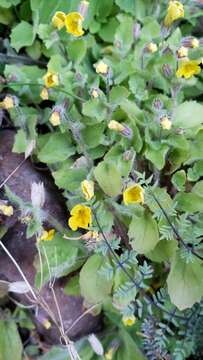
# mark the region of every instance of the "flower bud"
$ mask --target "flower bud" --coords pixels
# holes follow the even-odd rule
[[[163,73],[165,77],[170,78],[172,75],[172,69],[170,65],[168,64],[163,64],[162,69]]]
[[[181,45],[187,48],[192,48],[194,49],[199,47],[200,43],[198,39],[194,37],[190,36],[183,38],[181,42]]]
[[[96,73],[106,75],[108,73],[108,69],[109,69],[108,65],[102,61],[99,61],[96,65],[95,67],[96,71]]]
[[[177,51],[176,53],[178,58],[184,58],[188,56],[188,48],[184,46],[181,46]]]
[[[154,110],[159,111],[163,108],[163,102],[159,99],[158,98],[154,100],[153,105]]]
[[[41,90],[40,95],[40,97],[44,100],[48,100],[49,98],[49,93],[47,88],[45,87]]]
[[[133,31],[134,39],[137,40],[139,39],[141,31],[141,25],[139,23],[135,23],[133,29]]]
[[[157,51],[158,49],[157,44],[156,44],[152,42],[150,43],[145,47],[146,51],[150,52],[148,53],[153,53]]]
[[[172,123],[170,119],[166,116],[163,116],[160,120],[160,124],[162,128],[162,129],[166,130],[170,130],[172,125]]]
[[[53,111],[49,119],[49,122],[54,126],[59,126],[61,123],[61,116],[59,111],[55,110],[56,111]]]
[[[18,106],[18,100],[16,96],[9,95],[8,94],[0,104],[0,106],[4,109],[8,110]]]
[[[119,132],[120,133],[124,136],[130,139],[132,138],[132,130],[128,127],[125,125],[123,125],[118,122],[114,120],[111,120],[108,125],[108,128],[115,131],[115,132]]]
[[[88,11],[89,5],[89,1],[83,0],[82,0],[79,5],[79,9],[78,12],[84,17],[86,16]]]
[[[93,88],[91,92],[91,96],[94,98],[98,98],[99,96],[99,90],[97,88]]]

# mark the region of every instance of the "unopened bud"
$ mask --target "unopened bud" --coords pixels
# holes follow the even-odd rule
[[[83,0],[82,0],[79,5],[79,9],[78,12],[84,17],[86,16],[88,11],[89,5],[89,1]]]
[[[146,50],[151,53],[153,53],[157,51],[158,49],[157,44],[156,44],[152,42],[150,43],[146,46]]]
[[[93,98],[98,98],[99,96],[99,90],[95,88],[93,90],[92,88],[91,95]]]
[[[139,23],[135,23],[133,29],[133,31],[134,39],[137,40],[139,39],[141,31],[141,25]]]
[[[153,107],[156,111],[160,111],[163,107],[163,103],[160,99],[156,98],[158,99],[155,99],[153,103]]]
[[[40,95],[40,97],[44,100],[48,100],[49,98],[49,93],[47,88],[45,87],[41,90]]]
[[[163,64],[162,69],[163,73],[165,77],[170,78],[172,75],[172,69],[170,65],[168,64]]]
[[[180,58],[184,58],[188,56],[188,48],[184,47],[186,46],[182,46],[177,50],[176,54],[177,52],[177,57]]]
[[[190,36],[183,38],[181,42],[181,45],[187,48],[198,48],[200,44],[199,40],[197,38]]]
[[[0,104],[0,106],[4,109],[8,110],[18,106],[18,102],[19,104],[17,97],[15,96],[9,95],[8,94]]]
[[[106,74],[108,73],[108,69],[109,69],[108,65],[102,61],[99,61],[96,65],[96,67],[95,65],[96,73],[101,74],[107,75]]]
[[[53,111],[49,119],[49,122],[54,126],[59,126],[61,123],[61,119],[60,112],[56,111]]]
[[[166,116],[163,116],[160,120],[160,124],[162,128],[162,129],[166,130],[170,130],[172,125],[172,123],[170,119]]]

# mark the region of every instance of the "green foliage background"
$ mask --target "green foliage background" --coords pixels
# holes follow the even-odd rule
[[[46,0],[0,0],[0,29],[3,42],[0,57],[1,74],[7,81],[0,84],[1,91],[15,95],[19,101],[19,106],[8,111],[13,125],[17,129],[13,151],[17,153],[24,153],[32,140],[36,144],[32,156],[33,162],[41,162],[47,165],[58,188],[62,190],[67,206],[67,214],[75,204],[82,203],[92,207],[95,215],[92,228],[102,233],[103,238],[90,252],[81,240],[76,243],[63,239],[63,231],[68,237],[81,236],[79,232],[73,234],[68,227],[62,230],[56,227],[57,233],[53,241],[45,244],[51,268],[57,278],[79,270],[72,287],[67,285],[64,291],[69,294],[77,287],[89,306],[98,304],[98,312],[104,311],[104,331],[101,340],[106,352],[111,345],[112,340],[117,339],[119,344],[112,359],[119,360],[138,360],[163,358],[168,354],[171,359],[185,359],[191,354],[202,354],[198,338],[202,324],[203,268],[202,238],[203,234],[203,97],[203,74],[187,79],[176,79],[177,59],[176,52],[185,36],[203,37],[202,28],[197,26],[203,11],[196,1],[184,1],[185,17],[174,25],[164,37],[162,24],[168,5],[168,1],[128,0],[90,0],[88,12],[84,22],[85,36],[76,39],[63,29],[59,32],[51,25],[51,20],[56,11],[77,11],[80,1]],[[121,195],[127,184],[132,180],[140,183],[145,189],[145,205],[124,206]],[[0,352],[6,351],[1,359],[8,360],[7,351],[8,335],[18,343],[10,349],[16,359],[21,345],[15,324],[4,322],[0,332]],[[60,84],[49,91],[49,101],[43,101],[39,95],[44,85],[43,77],[48,70],[59,74]],[[95,198],[89,203],[85,202],[81,189],[81,181],[87,178],[95,181]],[[127,138],[109,129],[108,124],[113,118],[132,129],[132,138]],[[81,359],[88,360],[98,359],[85,338],[77,343]],[[67,352],[55,346],[49,353],[42,356],[42,360],[67,360]],[[28,225],[27,233],[29,237],[38,232],[43,224],[40,214],[33,211],[33,222]],[[49,121],[54,106],[62,106],[64,113],[59,127],[54,128]],[[95,64],[101,59],[109,66],[110,72],[108,78],[95,73]],[[200,60],[203,56],[203,46],[189,50],[189,58]],[[125,327],[121,320],[122,316],[132,316],[134,313],[137,319],[132,327]],[[163,130],[160,125],[160,118],[167,115],[172,122],[171,130]],[[155,42],[159,49],[154,53],[142,52],[150,42]],[[29,205],[23,204],[7,191],[9,198],[23,210]],[[99,98],[92,98],[92,89],[99,89]],[[44,282],[49,276],[47,267],[44,261]],[[140,23],[139,35],[135,38],[135,26]],[[57,251],[58,265],[53,262],[53,254]],[[40,280],[40,267],[36,276],[36,285]],[[115,230],[118,223],[124,231]],[[7,29],[6,38],[3,32]]]

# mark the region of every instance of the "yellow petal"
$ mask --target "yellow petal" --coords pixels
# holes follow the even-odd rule
[[[144,202],[144,190],[139,184],[135,184],[133,185],[132,185],[125,190],[123,194],[123,200],[125,205],[127,205],[135,203],[139,203],[143,204]]]
[[[82,15],[80,13],[76,12],[72,12],[68,14],[67,13],[65,20],[65,24],[67,32],[73,34],[71,35],[77,36],[75,37],[81,36],[85,33],[84,32],[82,28],[82,23],[84,19]]]
[[[81,184],[82,191],[85,197],[85,198],[87,201],[92,199],[94,196],[94,182],[92,181],[84,180]]]
[[[63,28],[65,26],[65,22],[66,16],[64,12],[59,11],[57,12],[56,12],[52,19],[52,23],[54,27],[55,27],[59,30]]]

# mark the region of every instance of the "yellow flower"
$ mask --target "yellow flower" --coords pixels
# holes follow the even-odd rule
[[[85,180],[83,181],[82,181],[81,185],[82,191],[85,197],[85,198],[87,201],[92,199],[94,196],[94,182],[92,181]]]
[[[3,214],[4,215],[9,217],[13,215],[13,207],[11,206],[6,205],[2,204],[1,206],[0,204],[0,210]]]
[[[99,61],[96,66],[95,69],[96,69],[96,73],[101,74],[107,74],[108,70],[108,65],[102,61]]]
[[[158,49],[157,45],[154,43],[152,42],[147,45],[147,50],[151,53],[153,53],[157,51]]]
[[[139,203],[143,204],[144,202],[144,189],[138,184],[134,184],[129,187],[123,192],[123,200],[125,205],[127,205],[135,203]]]
[[[7,95],[1,103],[1,107],[8,110],[9,109],[13,108],[14,106],[15,108],[15,103],[13,97],[11,95]]]
[[[63,28],[65,26],[65,22],[66,16],[64,12],[59,11],[57,12],[56,12],[52,19],[52,23],[54,27],[55,27],[59,30]]]
[[[59,79],[58,74],[50,71],[48,71],[43,78],[46,87],[49,88],[56,86],[60,85],[59,84]]]
[[[77,204],[78,205],[74,206],[70,213],[71,215],[71,216],[68,221],[68,223],[70,227],[73,231],[75,231],[79,228],[88,229],[90,225],[91,227],[92,220],[91,209],[85,205]]]
[[[166,27],[170,27],[174,21],[175,21],[180,18],[184,17],[184,8],[182,3],[178,1],[169,1],[168,9],[167,10],[167,14],[164,20],[164,24]]]
[[[121,124],[118,122],[114,120],[111,120],[108,124],[108,128],[117,132],[121,132],[125,130],[125,127]]]
[[[201,72],[200,61],[196,60],[185,60],[187,61],[182,61],[179,65],[177,72],[176,70],[176,75],[179,79],[179,77],[183,77],[186,79],[188,79],[194,75],[196,75],[200,73]]]
[[[80,13],[76,12],[72,12],[68,14],[67,13],[65,20],[65,24],[67,32],[73,34],[71,35],[77,36],[75,37],[81,36],[85,33],[84,32],[82,28],[82,23],[84,19],[84,18]]]
[[[41,90],[40,95],[40,97],[44,100],[48,100],[49,99],[49,95],[48,91],[46,87],[45,87]]]
[[[134,315],[130,315],[132,316],[124,316],[122,317],[122,321],[125,326],[130,326],[134,325],[135,321],[136,321],[136,319]]]
[[[178,58],[183,58],[188,56],[188,48],[187,48],[183,46],[182,46],[177,50],[177,54]]]
[[[56,126],[60,125],[61,121],[60,113],[57,111],[53,111],[49,119],[50,123],[54,126]]]
[[[113,359],[114,349],[112,348],[110,348],[105,354],[104,356],[106,360],[112,360]]]
[[[160,126],[161,124],[162,129],[166,130],[170,130],[172,125],[172,123],[168,118],[167,116],[163,116],[160,121]]]
[[[42,234],[38,239],[38,241],[51,241],[53,238],[55,234],[55,229],[49,229],[51,230],[46,231],[48,230],[44,230],[42,233]]]

